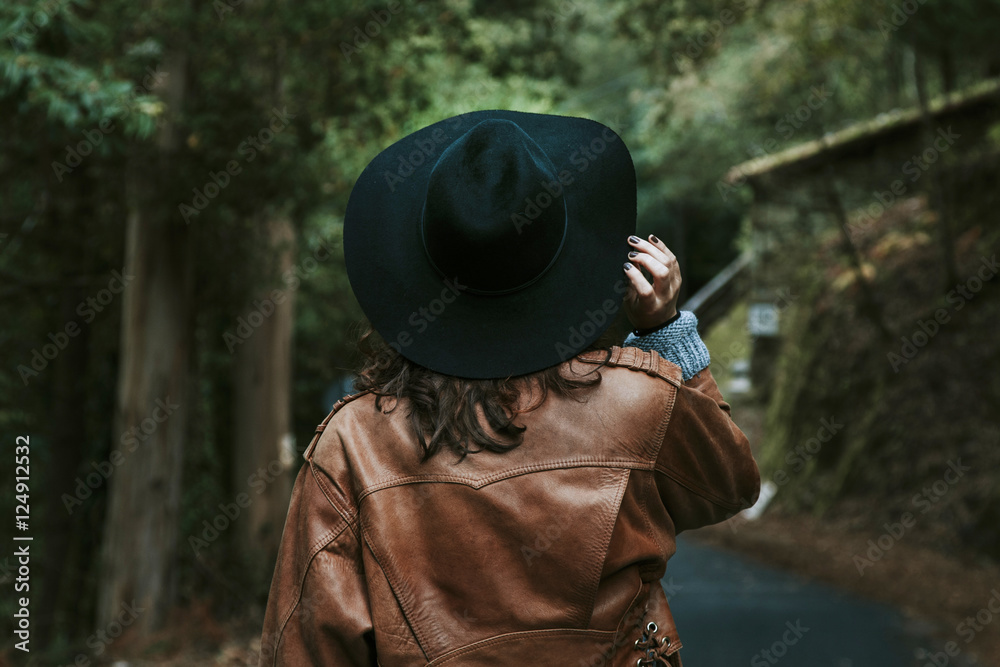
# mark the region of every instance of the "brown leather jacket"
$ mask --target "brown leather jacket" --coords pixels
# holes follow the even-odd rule
[[[678,532],[721,521],[756,501],[760,477],[745,436],[733,422],[709,369],[682,383],[680,369],[654,352],[614,347],[601,383],[575,399],[551,395],[540,407],[519,417],[526,429],[522,445],[505,453],[476,452],[459,463],[445,451],[423,463],[404,409],[379,413],[369,392],[341,399],[317,431],[295,485],[266,611],[260,664],[289,666],[532,665],[679,665],[680,642],[661,583]],[[606,352],[589,352],[567,362],[575,372],[593,371]]]

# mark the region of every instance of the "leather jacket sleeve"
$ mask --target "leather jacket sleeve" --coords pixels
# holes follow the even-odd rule
[[[746,437],[730,418],[730,407],[724,400],[708,368],[678,386],[672,413],[655,466],[657,485],[662,499],[675,524],[676,533],[723,521],[756,502],[760,486],[760,476]]]
[[[376,664],[369,604],[359,541],[351,514],[335,503],[338,488],[322,469],[307,460],[298,474],[293,491],[267,605],[261,643],[260,667],[311,665],[367,666]]]

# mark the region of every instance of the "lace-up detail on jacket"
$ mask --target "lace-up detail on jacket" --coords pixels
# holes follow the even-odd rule
[[[659,628],[655,622],[651,621],[646,624],[640,638],[635,641],[634,647],[643,654],[636,662],[637,667],[669,667],[669,663],[663,658],[664,652],[670,647],[670,638],[665,636],[658,637]]]

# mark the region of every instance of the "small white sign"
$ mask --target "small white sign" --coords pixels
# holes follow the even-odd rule
[[[749,308],[748,321],[749,333],[754,336],[777,336],[779,333],[779,312],[776,306],[772,303],[752,303]]]

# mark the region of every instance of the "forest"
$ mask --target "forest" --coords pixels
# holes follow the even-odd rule
[[[753,390],[733,400],[735,418],[745,417],[763,475],[779,488],[762,521],[710,539],[821,579],[837,580],[805,564],[807,548],[783,556],[761,543],[778,533],[822,538],[830,524],[863,546],[905,511],[922,488],[930,519],[917,522],[912,543],[982,573],[1000,573],[1000,497],[995,472],[1000,454],[1000,346],[997,342],[997,181],[1000,151],[1000,0],[330,0],[174,0],[5,0],[0,7],[0,359],[0,427],[3,457],[0,504],[4,517],[29,504],[27,523],[5,517],[0,573],[4,586],[0,664],[97,666],[120,656],[137,664],[256,664],[253,653],[294,478],[317,425],[351,385],[365,319],[351,292],[343,261],[342,220],[352,186],[366,164],[385,147],[420,127],[477,109],[506,109],[587,117],[603,122],[626,141],[638,172],[638,231],[659,235],[677,255],[684,273],[682,303],[744,256],[732,303],[703,323],[721,388],[738,379],[747,358]],[[17,546],[17,535],[31,535],[30,654],[18,649]],[[746,322],[753,304],[766,302],[780,315],[780,336],[760,338]],[[938,493],[933,483],[960,456],[971,467],[954,492]],[[828,444],[787,457],[829,418],[843,422]],[[846,586],[865,593],[871,574]]]

